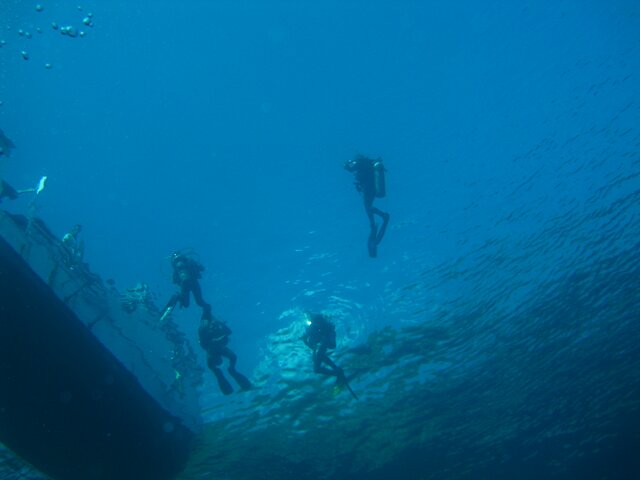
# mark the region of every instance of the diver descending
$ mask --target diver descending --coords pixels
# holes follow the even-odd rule
[[[232,331],[226,324],[210,315],[202,320],[199,329],[199,338],[200,344],[207,354],[207,364],[216,377],[221,392],[225,395],[233,394],[233,388],[224,375],[222,371],[219,367],[222,363],[222,357],[229,359],[229,365],[227,371],[240,387],[241,391],[252,389],[252,383],[242,374],[235,369],[237,357],[227,346]]]
[[[200,263],[184,254],[179,252],[174,252],[170,258],[173,269],[173,283],[180,287],[180,291],[175,293],[171,298],[163,310],[160,320],[164,320],[171,313],[179,302],[182,308],[188,308],[190,301],[191,292],[196,302],[203,310],[201,319],[211,318],[211,306],[204,301],[199,281],[202,272],[204,268]]]
[[[307,313],[307,327],[304,334],[300,339],[313,351],[312,358],[315,372],[323,375],[336,377],[336,385],[339,387],[346,387],[357,401],[358,398],[349,385],[343,370],[334,363],[329,357],[327,351],[336,348],[336,334],[334,324],[330,322],[326,316],[322,314],[317,314]]]
[[[377,257],[377,247],[382,240],[386,231],[390,216],[389,213],[384,212],[373,206],[375,198],[382,198],[386,196],[385,177],[385,169],[381,159],[374,160],[362,155],[358,155],[353,159],[345,162],[344,168],[355,175],[355,185],[358,192],[362,193],[364,202],[365,209],[370,225],[370,233],[368,239],[368,251],[371,258]],[[380,216],[382,220],[382,224],[378,230],[374,215]]]

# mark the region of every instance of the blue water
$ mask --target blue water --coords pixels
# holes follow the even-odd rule
[[[499,437],[485,463],[421,462],[427,433],[397,434],[400,447],[379,463],[353,460],[364,456],[357,445],[348,445],[351,461],[331,460],[309,453],[310,471],[338,471],[341,478],[383,471],[403,459],[414,467],[404,478],[492,478],[491,466],[502,465],[501,478],[588,478],[633,478],[640,470],[626,454],[614,461],[592,452],[619,451],[618,437],[639,448],[640,378],[638,252],[640,180],[640,6],[634,1],[450,2],[87,2],[43,1],[40,13],[33,2],[3,0],[0,31],[0,127],[17,146],[10,158],[0,157],[0,175],[17,188],[30,187],[46,174],[49,183],[37,200],[37,213],[59,236],[81,222],[89,267],[123,289],[147,281],[162,305],[173,292],[167,255],[179,248],[193,248],[206,268],[202,281],[205,297],[233,329],[232,344],[242,372],[261,372],[275,353],[271,343],[279,330],[295,325],[303,308],[335,314],[344,349],[369,342],[391,325],[410,340],[389,343],[415,352],[404,359],[416,372],[398,374],[400,358],[385,350],[363,365],[344,356],[345,369],[361,369],[355,384],[372,390],[367,404],[393,409],[393,378],[402,378],[411,397],[434,417],[446,416],[442,425],[429,424],[429,418],[404,418],[405,424],[427,425],[443,437],[436,444],[479,457],[481,432]],[[367,222],[361,201],[341,163],[359,153],[385,159],[388,197],[376,203],[391,214],[391,225],[374,261],[366,255]],[[471,419],[451,403],[498,421],[502,395],[513,394],[514,385],[538,387],[527,409],[512,409],[511,434],[501,437],[494,422],[467,432]],[[567,458],[526,438],[525,418],[534,426],[557,424],[572,414],[578,419]],[[222,398],[210,376],[202,389],[204,418],[215,422],[235,400]],[[199,313],[195,308],[178,312],[175,319],[195,344]],[[351,415],[374,423],[370,435],[394,435],[371,419],[379,415],[342,399]],[[72,39],[51,28],[53,21],[87,32]],[[279,402],[277,408],[317,414],[311,406]],[[595,455],[604,467],[590,470],[575,460]],[[25,212],[31,197],[1,206]],[[287,445],[264,456],[288,457]],[[540,476],[527,477],[521,468],[529,463]],[[500,453],[506,437],[513,442],[510,454]],[[235,478],[262,478],[237,469]],[[487,392],[486,405],[469,392]],[[239,409],[245,415],[259,407],[249,404]],[[503,372],[494,384],[487,371]],[[596,411],[610,405],[599,424]],[[255,402],[270,412],[269,399]],[[92,28],[81,23],[92,12]],[[194,478],[208,478],[203,466]],[[385,450],[384,442],[365,446]]]

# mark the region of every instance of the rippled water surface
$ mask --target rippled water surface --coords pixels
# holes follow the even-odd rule
[[[148,10],[117,4],[95,6],[85,38],[63,38],[82,46],[31,43],[30,60],[21,58],[16,32],[49,11],[27,13],[14,1],[0,57],[4,61],[0,126],[16,143],[15,151],[0,173],[22,183],[45,172],[54,178],[40,212],[56,228],[83,218],[91,264],[120,282],[149,277],[161,303],[172,291],[162,256],[183,245],[192,245],[208,268],[202,280],[204,292],[234,331],[230,345],[240,356],[239,369],[253,377],[254,390],[223,398],[209,374],[200,394],[205,427],[182,479],[513,479],[640,479],[640,142],[640,10],[634,2],[459,2],[443,5],[436,2],[252,6],[174,6],[161,2]],[[374,261],[366,257],[366,218],[341,161],[359,152],[385,157],[388,197],[378,204],[391,213],[391,225]],[[304,328],[304,310],[324,311],[336,322],[339,343],[333,359],[345,369],[358,400],[313,373],[309,353],[299,338]],[[38,478],[18,459],[2,449],[2,478]],[[196,345],[197,310],[180,311],[177,321]],[[52,100],[43,93],[45,73],[53,77]],[[75,119],[58,110],[59,123],[49,107],[65,104]],[[35,134],[54,154],[47,157],[31,139]],[[35,58],[54,66],[35,70]],[[70,7],[58,1],[56,13]]]

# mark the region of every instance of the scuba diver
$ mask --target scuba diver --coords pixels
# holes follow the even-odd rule
[[[62,239],[62,243],[65,249],[66,255],[66,263],[70,266],[80,265],[82,263],[84,255],[84,241],[77,239],[82,230],[82,225],[76,223],[69,232],[64,235]]]
[[[358,398],[349,385],[343,370],[334,363],[328,356],[327,350],[331,350],[336,348],[336,337],[335,326],[324,314],[318,314],[306,313],[307,319],[307,327],[304,334],[301,338],[304,343],[313,351],[312,358],[315,372],[323,375],[336,377],[336,386],[339,388],[345,386],[357,401]]]
[[[355,180],[354,184],[358,192],[362,193],[366,212],[370,223],[370,232],[368,240],[368,246],[369,256],[373,258],[377,257],[377,246],[383,238],[386,231],[390,215],[373,206],[374,198],[382,198],[386,196],[385,177],[385,169],[381,159],[374,160],[362,155],[357,155],[354,159],[344,162],[344,168],[355,175]],[[382,224],[379,229],[375,221],[374,215],[379,215],[382,219]]]
[[[174,252],[170,257],[171,264],[173,269],[173,283],[180,287],[180,291],[175,293],[171,298],[163,310],[161,321],[171,314],[175,307],[179,302],[182,308],[188,308],[190,301],[190,294],[192,293],[196,302],[203,310],[201,319],[211,318],[211,306],[204,301],[199,281],[202,272],[204,268],[200,263],[184,254],[179,252]]]
[[[207,364],[214,374],[217,380],[220,389],[225,396],[233,393],[233,387],[225,377],[222,371],[219,367],[222,363],[222,357],[226,357],[229,361],[228,372],[240,387],[241,390],[248,390],[252,388],[251,382],[242,374],[235,370],[237,357],[227,346],[232,331],[226,324],[210,315],[207,318],[203,317],[199,329],[199,336],[200,344],[207,354]]]

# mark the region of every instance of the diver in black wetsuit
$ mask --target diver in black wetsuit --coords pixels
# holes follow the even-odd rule
[[[214,374],[218,382],[220,389],[224,395],[228,395],[233,392],[233,388],[227,380],[219,367],[222,363],[222,357],[228,358],[229,362],[228,372],[241,388],[241,390],[250,390],[252,386],[249,380],[235,369],[237,357],[227,346],[229,340],[229,336],[232,332],[227,325],[210,315],[208,318],[203,318],[199,330],[199,336],[200,344],[207,354],[207,364]]]
[[[369,256],[373,258],[377,257],[377,246],[381,241],[384,236],[389,220],[389,213],[384,212],[373,206],[374,199],[386,196],[384,175],[385,169],[383,165],[381,159],[374,160],[362,155],[358,155],[353,159],[345,162],[344,168],[355,175],[355,183],[356,188],[363,196],[365,209],[370,223],[370,233],[368,239],[368,246]],[[382,224],[379,229],[375,221],[374,215],[379,215],[382,219]]]
[[[171,257],[171,262],[173,269],[173,283],[180,287],[180,291],[173,295],[163,310],[161,321],[170,314],[179,302],[182,308],[188,307],[190,302],[190,294],[192,293],[197,304],[203,308],[202,319],[211,318],[211,306],[204,301],[199,281],[202,272],[204,268],[199,262],[179,252],[175,252]]]
[[[306,345],[313,351],[312,357],[314,368],[314,372],[329,376],[336,376],[336,384],[346,384],[346,379],[343,370],[334,363],[328,356],[327,350],[336,348],[336,337],[335,326],[328,319],[325,315],[307,313],[307,319],[308,326],[304,334],[301,338]],[[328,365],[328,368],[322,365]]]

